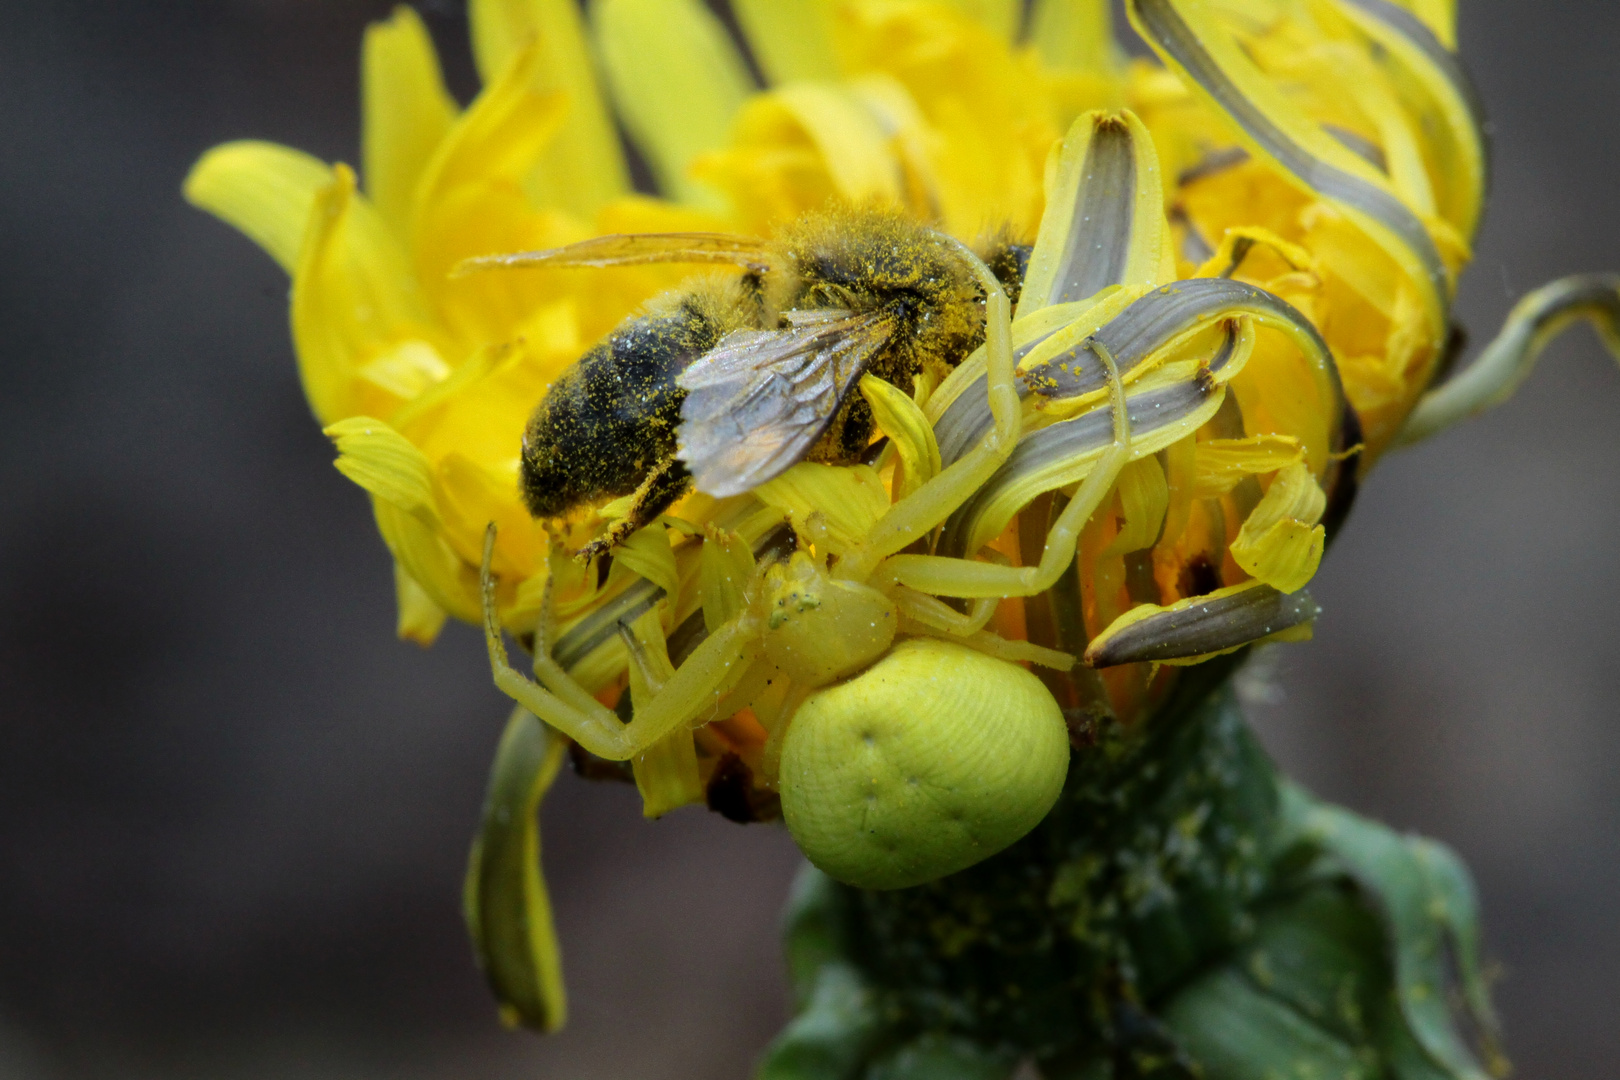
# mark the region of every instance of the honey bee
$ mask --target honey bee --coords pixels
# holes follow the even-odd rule
[[[647,524],[693,487],[715,496],[739,495],[804,460],[852,464],[867,452],[875,428],[870,408],[855,388],[867,373],[909,390],[916,375],[927,370],[942,378],[984,341],[984,291],[959,247],[936,232],[892,213],[865,210],[807,215],[786,229],[774,243],[719,233],[607,235],[551,251],[473,259],[468,267],[606,267],[661,262],[716,263],[743,267],[743,274],[713,278],[657,298],[565,370],[536,407],[524,433],[521,454],[521,487],[528,509],[535,518],[559,517],[608,500],[633,496],[628,514],[578,553],[582,559],[602,554]],[[1031,248],[1002,238],[983,245],[982,257],[1015,304]]]

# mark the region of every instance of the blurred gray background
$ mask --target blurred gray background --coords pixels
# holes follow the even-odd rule
[[[180,202],[179,183],[197,153],[227,138],[258,136],[355,161],[358,36],[388,0],[9,1],[0,42],[0,647],[0,1080],[95,1077],[740,1077],[786,1014],[774,921],[797,858],[784,833],[689,810],[647,825],[632,790],[563,777],[545,809],[545,850],[572,997],[572,1025],[551,1040],[501,1030],[464,940],[457,906],[465,854],[504,709],[470,629],[454,626],[431,652],[394,641],[390,570],[363,497],[339,473],[300,396],[289,349],[283,274],[245,239]],[[1314,644],[1281,649],[1249,684],[1257,726],[1283,764],[1321,794],[1460,848],[1480,881],[1510,1048],[1526,1078],[1600,1077],[1620,1058],[1620,632],[1620,376],[1584,329],[1558,345],[1512,405],[1382,466],[1313,588],[1326,609]],[[1496,129],[1495,195],[1458,310],[1479,342],[1519,294],[1557,273],[1620,266],[1620,6],[1595,0],[1465,0],[1461,38]],[[462,98],[474,88],[459,4],[422,4]]]

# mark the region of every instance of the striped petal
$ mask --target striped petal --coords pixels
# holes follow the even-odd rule
[[[1130,663],[1196,663],[1278,634],[1296,633],[1317,617],[1321,610],[1308,593],[1302,591],[1287,595],[1261,582],[1249,582],[1164,606],[1146,604],[1137,606],[1114,621],[1087,648],[1084,659],[1089,666],[1103,668]]]
[[[1296,187],[1331,204],[1373,242],[1421,292],[1432,341],[1444,340],[1451,287],[1450,274],[1435,241],[1419,217],[1394,194],[1384,174],[1313,122],[1268,79],[1215,18],[1209,0],[1129,0],[1128,9],[1133,25],[1172,70],[1179,72],[1210,106],[1230,119],[1250,153],[1270,163]]]
[[[1085,300],[1110,285],[1157,285],[1173,276],[1168,252],[1163,189],[1152,136],[1135,114],[1087,113],[1075,122],[1057,152],[1056,169],[1048,184],[1045,209],[1024,282],[1018,315],[1024,315],[1047,305]]]

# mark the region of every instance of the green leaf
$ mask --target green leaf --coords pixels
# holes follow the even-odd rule
[[[785,957],[799,1010],[808,1006],[821,966],[846,961],[849,957],[847,895],[845,890],[829,876],[806,862],[796,876],[782,916]]]
[[[477,958],[500,1005],[502,1019],[510,1025],[554,1032],[566,1019],[566,1000],[548,893],[540,871],[539,803],[558,772],[567,743],[520,706],[513,711],[497,750],[479,832],[473,845],[464,890],[464,914]]]
[[[1381,1070],[1375,1057],[1362,1053],[1313,1022],[1286,1003],[1258,989],[1240,973],[1229,968],[1215,971],[1179,993],[1163,1012],[1164,1019],[1188,1053],[1201,1064],[1207,1080],[1379,1080]]]
[[[884,1032],[870,989],[852,964],[834,961],[818,967],[807,1006],[769,1046],[758,1070],[757,1080],[852,1080],[859,1076],[872,1047]]]
[[[1463,1080],[1484,1080],[1488,1076],[1459,1032],[1448,998],[1448,946],[1473,1020],[1484,1034],[1485,1050],[1494,1070],[1503,1066],[1495,1050],[1494,1023],[1479,966],[1477,910],[1464,868],[1448,850],[1434,841],[1398,835],[1387,827],[1337,807],[1315,802],[1295,789],[1285,798],[1304,835],[1337,861],[1377,909],[1383,924],[1394,969],[1395,994],[1401,1014],[1421,1051],[1442,1073]]]
[[[936,1033],[927,1033],[874,1061],[865,1074],[867,1080],[1003,1080],[1010,1075],[1017,1063],[1016,1058],[992,1052],[969,1040]]]

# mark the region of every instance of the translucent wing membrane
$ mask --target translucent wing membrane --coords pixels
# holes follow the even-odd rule
[[[616,234],[597,237],[556,249],[483,256],[464,260],[454,270],[456,276],[493,269],[550,268],[602,268],[663,263],[720,264],[739,266],[759,272],[767,271],[771,265],[771,248],[764,241],[743,236],[717,233],[664,233],[660,234]]]
[[[677,383],[689,393],[682,406],[678,454],[693,475],[698,490],[717,496],[737,495],[767,481],[801,460],[832,422],[842,402],[855,387],[872,356],[887,343],[896,326],[892,316],[882,312],[856,314],[838,309],[788,314],[793,325],[785,331],[734,331],[679,376]]]

